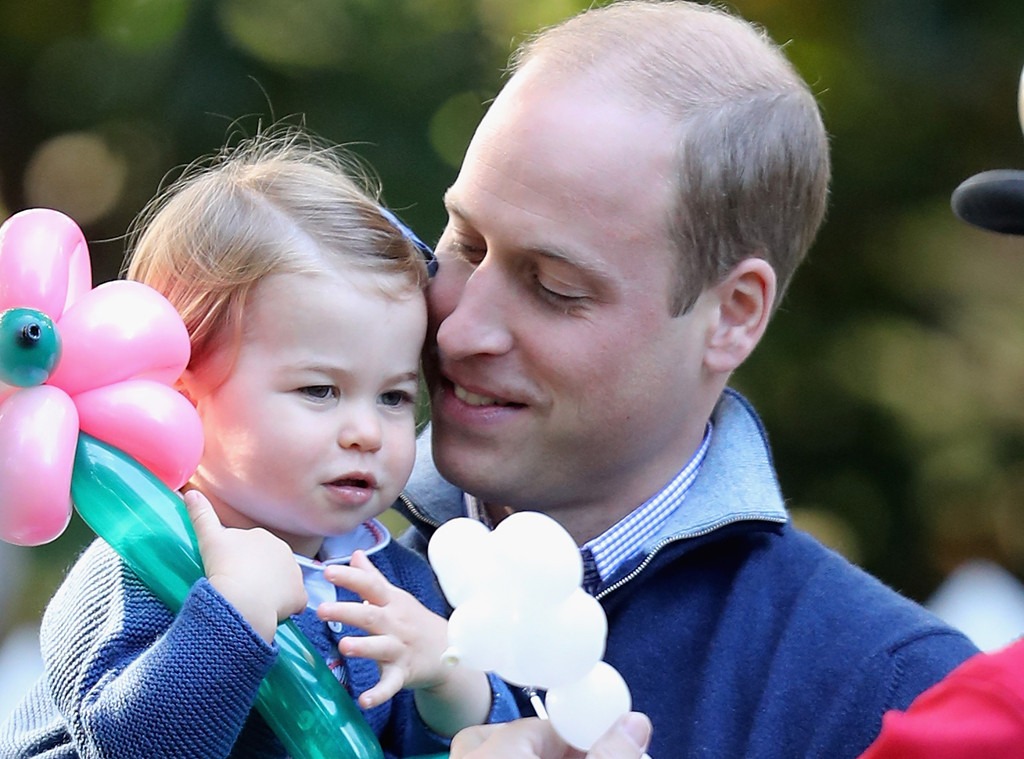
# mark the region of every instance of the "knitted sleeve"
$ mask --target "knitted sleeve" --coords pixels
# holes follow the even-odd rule
[[[142,584],[103,541],[96,541],[81,557],[45,611],[40,633],[47,695],[63,721],[69,739],[82,759],[127,757],[210,758],[228,756],[252,708],[260,682],[272,664],[276,653],[204,579],[195,584],[177,615],[173,615]]]

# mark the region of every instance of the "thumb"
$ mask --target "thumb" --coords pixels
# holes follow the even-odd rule
[[[646,757],[645,752],[650,742],[652,726],[648,717],[642,713],[631,712],[620,717],[604,735],[594,744],[586,755],[587,759],[628,759]]]
[[[211,536],[224,529],[209,500],[199,490],[188,490],[183,495],[184,502],[198,541],[201,547]]]

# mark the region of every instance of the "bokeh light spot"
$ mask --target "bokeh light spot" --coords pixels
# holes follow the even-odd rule
[[[482,95],[471,92],[463,92],[453,96],[443,103],[431,118],[429,126],[429,140],[432,147],[447,164],[456,168],[460,166],[466,149],[474,131],[485,111]]]
[[[125,49],[134,50],[148,50],[165,47],[173,41],[184,26],[193,0],[93,0],[92,8],[94,25],[101,36]]]
[[[344,6],[336,0],[226,0],[219,5],[220,20],[227,35],[246,51],[269,64],[287,67],[310,68],[335,67],[345,60],[347,52],[352,46],[350,24]]]
[[[25,194],[29,206],[54,208],[72,217],[81,225],[89,224],[101,218],[116,206],[123,190],[127,168],[122,158],[112,152],[101,138],[92,133],[67,133],[43,143],[33,155],[26,170],[25,181]]]

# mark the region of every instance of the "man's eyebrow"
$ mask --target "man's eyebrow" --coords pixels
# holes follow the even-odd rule
[[[450,215],[455,215],[464,218],[466,215],[462,207],[452,196],[451,187],[443,194],[443,204],[445,208]]]
[[[610,278],[607,269],[581,257],[561,248],[541,247],[531,247],[524,250],[535,256],[576,269],[586,276],[599,280]]]
[[[553,247],[531,246],[522,246],[522,251],[531,255],[578,269],[586,275],[599,279],[613,278],[604,267],[595,264],[568,250],[561,247]],[[469,214],[459,202],[452,197],[451,189],[445,192],[443,199],[444,206],[450,216],[465,220],[469,219]]]

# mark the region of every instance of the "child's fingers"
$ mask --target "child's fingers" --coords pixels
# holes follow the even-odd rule
[[[317,609],[318,618],[327,621],[335,621],[364,630],[371,633],[383,632],[379,628],[382,615],[379,608],[369,603],[349,602],[322,602]]]
[[[316,609],[316,613],[319,619],[328,622],[339,622],[347,624],[351,624],[347,619],[345,606],[348,605],[344,602],[325,601],[320,603]]]
[[[349,566],[337,565],[327,567],[324,573],[325,577],[334,584],[346,588],[372,604],[380,606],[386,605],[395,587],[373,565],[362,551],[356,551]]]
[[[380,682],[359,696],[359,704],[365,709],[384,702],[395,696],[405,683],[401,674],[393,667],[382,667]]]
[[[379,572],[370,560],[364,550],[355,550],[350,559],[350,565],[362,569],[363,569],[379,575]]]
[[[372,635],[370,636],[347,636],[341,639],[338,644],[339,652],[348,657],[372,659],[381,663],[395,662],[401,656],[401,645],[392,637],[380,635]]]
[[[209,500],[199,490],[189,490],[184,493],[183,499],[198,540],[201,544],[218,532],[224,529]]]

